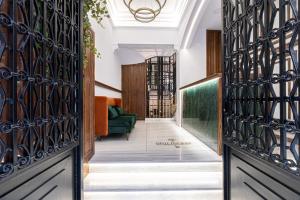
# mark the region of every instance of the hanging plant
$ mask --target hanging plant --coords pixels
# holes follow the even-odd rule
[[[99,59],[101,56],[100,52],[97,50],[94,44],[93,38],[89,30],[91,29],[91,24],[89,20],[89,15],[96,20],[98,24],[102,26],[101,22],[104,18],[109,17],[108,11],[107,8],[107,1],[105,0],[86,0],[84,1],[83,10],[83,29],[84,55],[86,55],[86,49],[90,49]],[[88,58],[84,57],[84,62],[86,62]]]

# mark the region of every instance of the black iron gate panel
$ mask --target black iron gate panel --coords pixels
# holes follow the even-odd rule
[[[150,58],[145,61],[147,67],[146,100],[146,118],[173,118],[176,110],[176,55],[175,53],[171,56],[159,56]]]
[[[0,182],[4,181],[23,169],[29,168],[33,164],[37,162],[43,162],[52,156],[77,146],[79,142],[81,122],[80,111],[81,91],[80,82],[81,78],[80,49],[80,0],[1,0],[0,5],[0,123]]]
[[[291,179],[299,180],[300,172],[300,95],[300,66],[299,62],[300,54],[299,48],[300,24],[300,18],[299,1],[291,0],[223,0],[223,58],[224,94],[223,131],[225,147],[225,162],[230,162],[232,152],[242,152],[255,158],[260,162],[279,170],[284,174],[291,175]],[[227,169],[227,178],[234,175],[232,169]],[[230,164],[225,163],[225,168],[231,168]],[[231,184],[227,181],[226,185]]]

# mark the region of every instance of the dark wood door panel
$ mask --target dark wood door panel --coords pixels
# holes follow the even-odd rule
[[[300,199],[300,187],[298,191],[295,191],[274,178],[272,174],[269,174],[254,166],[249,162],[242,160],[247,157],[240,158],[234,154],[232,154],[231,157],[231,199],[235,200],[240,200],[244,199],[247,200],[268,199],[277,200],[284,199],[288,199],[292,200],[296,199]]]
[[[83,94],[84,92],[83,101],[83,134],[84,140],[83,144],[84,154],[84,162],[87,163],[91,159],[95,152],[95,139],[94,122],[95,124],[94,118],[95,120],[93,109],[94,111],[94,101],[95,93],[94,95],[95,85],[95,74],[94,70],[95,66],[95,54],[89,49],[91,48],[87,48],[86,51],[86,56],[87,62],[85,63],[85,67],[83,73],[84,73],[84,77],[83,81],[84,83],[83,88],[84,86]],[[87,34],[90,34],[93,41],[95,40],[95,35],[93,30],[89,30]]]
[[[221,67],[221,31],[219,30],[207,30],[206,35],[206,51],[207,49],[206,57],[207,77],[222,72]]]
[[[40,164],[13,178],[7,181],[0,186],[1,187],[0,200],[17,200],[22,199],[26,200],[45,199],[57,200],[64,199],[62,200],[74,199],[73,179],[74,175],[73,160],[73,155],[72,150],[69,154],[65,154],[59,155],[55,158]]]
[[[145,63],[139,63],[141,64],[126,65],[122,65],[122,98],[123,106],[125,111],[131,113],[135,113],[137,114],[137,118],[141,120],[146,118],[145,117],[145,113],[146,85],[146,67]]]

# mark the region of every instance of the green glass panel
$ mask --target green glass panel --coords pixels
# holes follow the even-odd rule
[[[218,101],[218,79],[214,79],[209,81],[190,88],[184,90],[182,93],[182,127],[187,130],[195,136],[214,150],[217,151],[218,122]]]

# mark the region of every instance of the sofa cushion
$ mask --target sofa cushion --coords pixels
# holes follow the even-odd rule
[[[134,113],[127,113],[120,116],[130,116],[135,118],[135,121],[137,119],[137,115]]]
[[[110,119],[114,119],[118,117],[119,116],[117,112],[112,106],[108,106],[108,118]]]
[[[131,125],[128,119],[115,118],[117,119],[109,120],[108,123],[108,127],[126,127],[131,128]]]
[[[130,129],[127,127],[108,127],[110,135],[111,134],[125,134],[130,132]]]
[[[133,116],[126,115],[128,116],[126,116],[122,115],[124,116],[119,116],[118,120],[119,119],[123,119],[129,122],[131,126],[132,129],[134,127],[136,122],[136,118]]]
[[[131,116],[135,118],[136,121],[137,115],[134,113],[126,113],[121,107],[117,106],[113,107],[116,109],[120,117],[121,116]]]
[[[120,107],[118,106],[113,107],[115,108],[119,115],[121,115],[125,114],[124,110]]]

